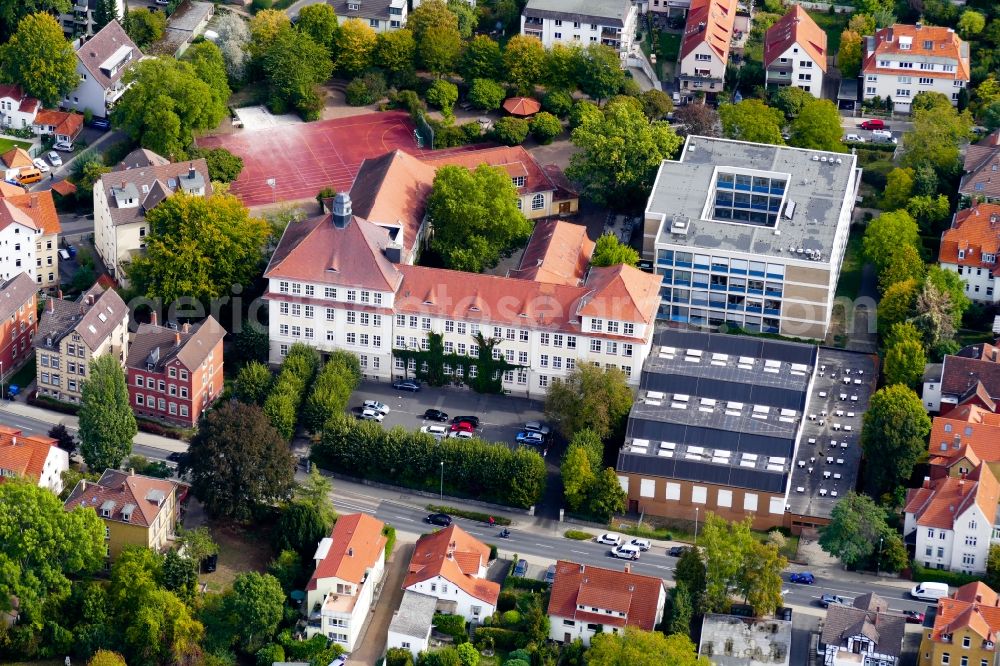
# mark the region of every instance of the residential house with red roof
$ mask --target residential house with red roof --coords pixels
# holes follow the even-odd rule
[[[287,227],[265,273],[268,287],[271,363],[278,365],[292,343],[305,342],[325,353],[340,348],[358,354],[364,376],[378,380],[418,376],[425,370],[395,354],[394,350],[428,350],[430,333],[443,335],[444,352],[477,358],[480,351],[476,335],[499,340],[493,352],[517,367],[499,377],[505,390],[526,395],[545,392],[552,379],[574,369],[577,363],[588,362],[621,369],[634,384],[652,342],[653,325],[659,301],[659,278],[629,266],[591,267],[581,277],[579,261],[549,262],[573,273],[562,278],[523,279],[468,273],[413,265],[406,260],[413,253],[407,225],[371,221],[352,211],[356,183],[351,195],[341,192],[333,202],[332,212]],[[445,373],[463,381],[463,367],[444,366]],[[472,378],[477,370],[475,364],[468,370]],[[380,206],[365,202],[369,211]],[[553,227],[542,226],[541,234]]]
[[[1000,203],[1000,128],[966,149],[963,166],[965,174],[959,186],[959,193],[973,202]]]
[[[864,100],[870,100],[876,97],[893,101],[895,113],[909,113],[912,99],[921,91],[943,93],[953,104],[957,104],[960,91],[968,86],[970,75],[969,44],[958,37],[952,28],[929,26],[918,23],[914,25],[896,24],[880,29],[873,35],[864,37],[862,68],[864,83]]]
[[[384,523],[367,514],[357,513],[339,517],[329,537],[321,540],[314,555],[315,569],[306,587],[306,603],[304,609],[308,616],[306,636],[320,634],[335,642],[349,652],[354,650],[362,628],[371,608],[375,589],[380,585],[384,572],[386,537],[382,534]]]
[[[48,489],[57,494],[61,493],[63,489],[62,472],[69,470],[69,456],[67,452],[56,445],[56,440],[48,437],[33,435],[23,435],[20,429],[0,424],[0,483],[7,478],[17,478],[33,480],[39,487]]]
[[[949,596],[937,601],[936,613],[928,614],[933,624],[929,631],[924,629],[919,651],[919,666],[936,666],[943,664],[977,666],[992,666],[998,662],[997,636],[1000,631],[1000,597],[983,582],[971,582],[959,588]]]
[[[38,231],[33,245],[34,253],[29,257],[24,254],[28,249],[28,245],[21,245],[22,268],[34,277],[37,289],[55,290],[59,285],[59,268],[58,255],[61,227],[51,189],[28,193],[22,191],[18,193],[0,197],[0,202],[4,201],[16,208],[31,220]],[[20,244],[15,242],[14,249]]]
[[[37,114],[33,123],[33,128],[36,134],[53,136],[55,142],[72,143],[79,134],[83,127],[83,117],[81,113],[42,109]]]
[[[26,271],[0,284],[0,378],[6,377],[24,362],[32,353],[33,339],[37,329],[37,286]]]
[[[33,124],[36,114],[41,108],[41,102],[37,99],[26,95],[20,87],[14,84],[0,84],[0,126],[12,129],[27,129]]]
[[[132,407],[136,414],[188,428],[195,427],[199,419],[223,391],[223,339],[227,331],[211,316],[194,325],[186,323],[179,327],[158,326],[154,312],[152,323],[140,325],[133,336],[126,360],[127,383]]]
[[[957,406],[974,404],[989,412],[997,412],[1000,401],[1000,347],[994,344],[980,343],[965,347],[955,354],[945,356],[941,364],[928,364],[925,370],[922,394],[922,400],[927,411],[946,415]]]
[[[765,33],[764,52],[764,64],[767,87],[779,87],[795,86],[807,91],[817,98],[822,98],[824,76],[827,69],[827,35],[800,5],[793,5],[791,9]]]
[[[36,220],[40,211],[37,207],[40,200],[38,196],[28,196],[28,205],[19,205],[7,197],[0,198],[0,245],[6,249],[0,259],[0,279],[6,281],[24,272],[28,273],[34,281],[37,275],[36,265],[36,246],[43,233],[42,227]],[[31,209],[31,203],[35,203],[35,210]]]
[[[957,477],[926,478],[922,487],[908,490],[905,507],[904,540],[915,548],[914,558],[925,567],[956,571],[968,574],[980,574],[986,571],[989,548],[994,539],[1000,496],[1000,484],[988,465],[981,461],[975,468]]]
[[[902,644],[906,629],[906,619],[898,611],[890,611],[888,600],[872,593],[866,593],[855,598],[850,605],[837,603],[829,604],[822,627],[817,652],[825,655],[824,665],[833,666],[850,666],[861,665],[898,666],[902,652]]]
[[[630,565],[626,565],[623,571],[559,560],[556,564],[555,576],[552,585],[548,610],[551,640],[569,643],[579,638],[588,647],[593,636],[601,632],[620,633],[628,626],[651,631],[662,621],[666,598],[664,583],[660,578],[638,574],[631,571]]]
[[[678,78],[681,94],[687,103],[694,101],[699,92],[707,97],[713,98],[722,91],[732,43],[736,32],[735,27],[739,0],[692,0],[682,38],[679,61]]]
[[[421,537],[416,543],[402,587],[407,590],[438,598],[438,610],[465,617],[469,621],[480,622],[495,611],[500,589],[498,584],[486,578],[490,547],[471,536],[457,525],[453,525]]]
[[[80,77],[80,84],[63,99],[61,106],[83,112],[89,109],[95,116],[106,118],[117,101],[128,87],[124,80],[124,73],[144,56],[139,48],[128,36],[118,20],[112,20],[89,39],[80,41],[76,47],[77,71]]]
[[[1000,253],[1000,203],[979,203],[970,208],[958,211],[954,217],[951,227],[942,233],[938,262],[942,268],[958,273],[965,284],[965,295],[975,302],[993,304],[1000,302],[1000,267],[997,260]],[[996,161],[1000,165],[1000,156]]]
[[[929,442],[929,475],[933,480],[947,476],[958,477],[967,474],[981,463],[986,463],[996,475],[1000,475],[1000,415],[982,408],[975,404],[966,404],[950,410],[947,415],[934,417]]]
[[[123,471],[107,469],[97,482],[82,480],[75,487],[64,504],[64,510],[70,511],[79,506],[93,509],[105,524],[106,552],[109,566],[125,546],[134,545],[146,547],[161,552],[169,549],[174,538],[176,525],[179,520],[179,491],[184,484],[167,479],[162,479],[135,474],[134,470]]]

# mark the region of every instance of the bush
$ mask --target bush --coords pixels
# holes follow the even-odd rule
[[[536,140],[543,145],[551,143],[555,137],[562,133],[563,128],[560,120],[554,115],[544,111],[537,114],[533,119],[530,124],[531,131]]]
[[[290,440],[294,434],[295,428],[303,401],[315,374],[318,357],[313,349],[301,343],[293,344],[282,364],[281,369],[264,404],[263,408],[275,428],[285,440]]]
[[[448,81],[442,79],[438,79],[429,87],[426,94],[426,98],[429,103],[439,108],[445,116],[452,116],[453,107],[458,98],[458,90],[456,86]]]
[[[541,580],[537,580],[521,577],[508,576],[503,583],[503,589],[518,589],[535,592],[543,592],[549,589],[549,584]]]
[[[525,634],[507,629],[494,627],[485,627],[481,626],[476,629],[474,639],[476,646],[482,648],[487,645],[499,650],[509,651],[515,649],[523,647],[527,644],[528,638]]]
[[[210,178],[213,182],[229,183],[237,179],[242,171],[244,166],[243,159],[224,148],[216,148],[212,149],[195,149],[190,152],[190,158],[205,158]]]
[[[469,641],[465,618],[459,615],[443,614],[435,614],[433,620],[433,625],[439,632],[451,636],[457,644]]]
[[[569,93],[560,90],[556,90],[547,93],[543,98],[542,102],[542,106],[544,110],[560,118],[565,118],[570,112],[573,106],[573,98]]]
[[[506,95],[506,89],[501,84],[489,79],[474,79],[471,84],[467,95],[467,99],[472,106],[478,109],[485,110],[495,110],[500,108]]]
[[[275,643],[271,643],[260,649],[256,654],[256,660],[257,666],[271,666],[276,662],[283,662],[285,659],[285,653],[284,648],[280,645]]]
[[[446,148],[460,146],[466,144],[466,135],[463,129],[453,124],[453,119],[449,118],[444,121],[440,121],[433,119],[428,119],[428,123],[431,127],[434,133],[434,148]]]
[[[530,127],[528,121],[511,117],[505,117],[495,123],[493,131],[494,137],[500,142],[509,146],[521,145],[527,137]]]
[[[897,167],[890,161],[879,160],[866,166],[862,173],[862,181],[870,185],[879,191],[883,191],[886,187],[888,174]]]
[[[387,85],[384,75],[377,71],[369,71],[352,80],[345,88],[345,101],[351,106],[363,106],[371,104],[382,99],[386,95]]]
[[[411,90],[402,90],[397,93],[389,95],[389,102],[395,108],[405,109],[413,118],[418,112],[426,110],[426,106],[415,91]]]
[[[460,124],[459,129],[462,133],[466,143],[475,143],[481,140],[482,136],[482,126],[476,121]]]
[[[511,520],[502,516],[493,516],[487,513],[467,510],[449,506],[428,504],[426,507],[430,512],[437,513],[445,513],[451,515],[477,521],[488,524],[490,516],[494,517],[495,525],[508,526],[512,524]]]
[[[504,590],[500,592],[497,605],[497,611],[502,613],[516,608],[517,598],[513,592]]]
[[[951,571],[926,568],[914,561],[911,566],[912,574],[912,579],[924,582],[936,582],[945,583],[951,586],[960,587],[968,583],[980,580],[977,576]]]
[[[385,559],[388,560],[393,550],[396,539],[396,531],[394,527],[390,525],[385,525],[382,531],[382,535],[386,537],[385,554]]]
[[[588,541],[594,538],[594,534],[585,531],[577,530],[567,530],[564,534],[565,537],[570,539],[582,541]]]
[[[516,610],[512,609],[504,612],[501,617],[501,621],[504,626],[511,627],[518,625],[521,621],[521,614]]]
[[[361,375],[360,365],[356,356],[348,352],[337,351],[330,354],[327,361],[317,375],[310,394],[303,406],[300,415],[303,425],[313,432],[319,432],[328,420],[335,414],[343,413],[346,409],[351,395],[360,381]]]
[[[496,545],[492,544],[488,544],[490,548],[490,553],[489,557],[490,561],[495,561],[498,556],[498,549]]]
[[[385,666],[413,666],[414,663],[412,654],[409,649],[401,648],[390,648],[387,652],[385,660]]]

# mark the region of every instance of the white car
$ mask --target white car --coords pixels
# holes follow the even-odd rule
[[[49,165],[41,158],[34,158],[33,161],[34,166],[42,173],[46,173],[50,171]]]
[[[437,425],[428,425],[420,428],[420,432],[431,435],[436,439],[440,439],[447,436],[448,430],[445,426]]]
[[[384,414],[375,410],[371,409],[363,409],[361,413],[358,418],[362,420],[369,420],[373,421],[380,422],[384,419]]]
[[[54,151],[68,152],[72,152],[74,148],[72,142],[57,142],[53,145]]]
[[[622,545],[614,548],[610,551],[610,555],[619,559],[638,560],[640,556],[640,550],[638,547],[627,544]]]
[[[453,438],[459,438],[470,439],[474,437],[474,433],[464,430],[459,430],[455,431],[448,432],[448,437]]]
[[[596,542],[601,544],[613,546],[619,546],[622,542],[622,538],[618,535],[610,533],[604,533],[596,538]]]
[[[633,546],[644,552],[650,550],[651,546],[651,542],[648,539],[634,538],[629,541],[627,545]]]
[[[50,151],[46,156],[49,161],[52,165],[57,167],[63,164],[62,160],[59,154],[54,151]]]
[[[370,409],[379,412],[384,415],[390,413],[390,408],[383,403],[377,401],[371,400],[366,400],[363,404],[363,409]]]
[[[846,135],[845,140],[847,142],[855,142],[862,143],[867,142],[865,138],[855,133],[851,133]]]

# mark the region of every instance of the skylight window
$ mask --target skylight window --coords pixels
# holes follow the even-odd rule
[[[734,173],[720,170],[716,174],[710,207],[707,214],[717,221],[732,222],[772,227],[776,226],[788,180],[784,175],[761,172],[751,173]]]

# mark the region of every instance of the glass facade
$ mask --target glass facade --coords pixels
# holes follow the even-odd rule
[[[760,175],[736,174],[720,171],[716,177],[713,206],[713,218],[718,221],[742,223],[765,226],[776,226],[787,183],[785,179]]]

